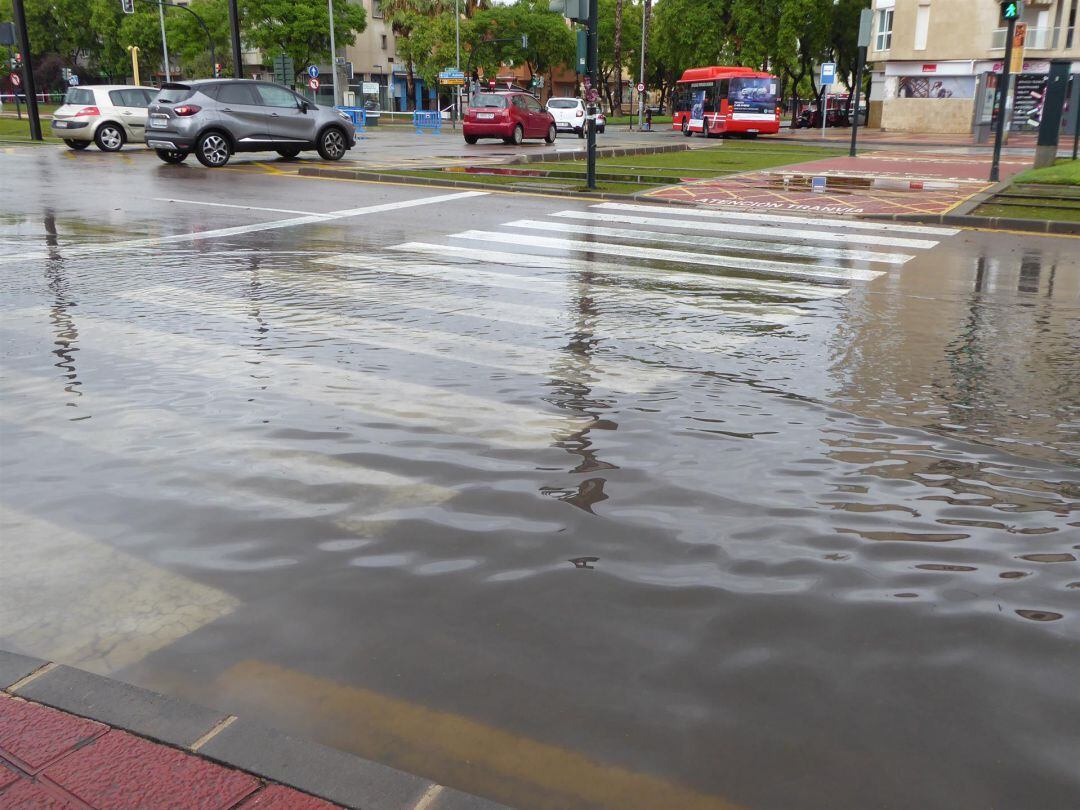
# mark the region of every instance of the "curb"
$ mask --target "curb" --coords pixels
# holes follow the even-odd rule
[[[633,199],[632,195],[595,192],[576,191],[562,188],[520,188],[495,186],[487,184],[437,178],[417,177],[361,170],[339,169],[331,169],[319,167],[301,167],[298,172],[299,176],[366,181],[393,182],[401,184],[445,187],[527,194],[539,194],[572,198],[599,199]]]
[[[254,722],[67,666],[0,650],[0,692],[96,721],[266,779],[347,807],[368,810],[508,810],[505,806],[345,752],[287,734]]]
[[[693,149],[693,145],[682,143],[635,147],[598,147],[596,151],[597,158],[634,156],[689,151]],[[556,162],[582,159],[586,156],[584,152],[575,151],[554,153],[520,155],[508,161],[504,165],[517,165],[541,162]]]

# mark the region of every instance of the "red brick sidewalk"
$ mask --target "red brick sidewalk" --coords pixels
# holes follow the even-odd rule
[[[200,756],[158,744],[110,726],[17,698],[0,694],[0,806],[3,810],[51,808],[67,810],[138,808],[177,808],[183,810],[242,808],[253,810],[330,810],[338,805],[212,762]]]

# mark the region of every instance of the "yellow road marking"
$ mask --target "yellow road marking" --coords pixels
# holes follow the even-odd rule
[[[583,805],[635,810],[670,808],[681,810],[738,810],[735,804],[658,777],[599,762],[579,752],[528,739],[460,715],[428,708],[366,689],[349,686],[257,660],[245,660],[224,671],[217,681],[218,693],[274,707],[275,715],[291,714],[299,726],[316,724],[330,731],[331,742],[363,756],[421,774],[436,781],[512,804],[527,796],[532,807],[557,809]]]
[[[37,517],[0,506],[0,631],[5,643],[35,656],[79,667],[100,674],[110,674],[233,611],[240,602],[230,595],[159,568],[89,536]]]

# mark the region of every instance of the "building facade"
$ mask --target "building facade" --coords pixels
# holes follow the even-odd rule
[[[872,66],[870,124],[886,130],[937,133],[968,133],[987,122],[1005,50],[1005,27],[1000,18],[1000,4],[994,0],[872,0],[874,23],[867,59]],[[1080,33],[1077,29],[1079,0],[1026,0],[1021,21],[1027,25],[1023,71],[1016,80],[1016,91],[1011,126],[1017,130],[1036,125],[1041,111],[1041,87],[1048,72],[1051,59],[1071,58],[1073,75],[1080,73]]]

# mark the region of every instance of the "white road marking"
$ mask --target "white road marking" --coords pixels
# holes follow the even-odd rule
[[[641,211],[652,213],[662,213],[672,216],[686,216],[761,222],[762,221],[830,228],[845,230],[861,230],[906,233],[943,236],[950,236],[960,233],[959,229],[941,227],[883,223],[874,221],[827,218],[816,218],[775,214],[771,220],[767,218],[775,212],[760,212],[754,213],[683,206],[657,206],[616,203],[600,203],[590,207],[611,210]]]
[[[305,216],[321,216],[332,220],[334,217],[314,212],[287,209],[271,208],[247,205],[218,203],[198,200],[191,200],[168,198],[152,198],[156,201],[197,205],[245,210],[262,211],[280,213],[295,214]]]
[[[121,498],[137,499],[144,494],[148,478],[158,476],[153,484],[159,500],[190,501],[236,513],[292,519],[317,519],[336,522],[366,518],[392,508],[442,504],[454,496],[454,490],[418,480],[342,462],[331,456],[292,450],[279,441],[275,444],[231,433],[212,434],[198,418],[186,418],[164,408],[140,406],[96,393],[79,412],[93,415],[95,424],[113,429],[81,430],[77,422],[55,418],[39,427],[40,404],[32,410],[5,403],[5,419],[17,423],[26,440],[34,443],[45,457],[74,458],[72,447],[83,448],[96,463],[119,458],[146,467],[128,479],[116,476],[110,483],[110,493]],[[55,381],[21,376],[4,382],[6,388],[20,387],[58,390]],[[122,434],[128,445],[138,447],[130,456],[118,452],[115,437]],[[183,449],[183,437],[191,437],[190,447],[199,449],[194,468],[184,462],[194,453]],[[290,495],[279,494],[265,482],[289,481]],[[324,491],[335,486],[348,492],[335,499],[328,498]],[[303,497],[308,489],[320,489],[318,498]],[[173,443],[163,445],[161,436],[169,436]]]
[[[803,278],[831,280],[871,280],[884,274],[880,272],[851,268],[820,266],[801,266],[794,263],[778,262],[719,254],[710,254],[609,243],[474,230],[449,235],[454,238],[472,241],[481,241],[574,251],[603,255],[670,261],[714,268],[723,268]]]
[[[582,427],[588,421],[566,413],[558,414],[431,386],[397,380],[369,372],[296,360],[286,354],[270,353],[178,333],[165,332],[88,315],[79,315],[80,347],[163,365],[171,365],[189,374],[223,380],[233,385],[262,371],[264,380],[272,372],[285,395],[367,415],[377,415],[396,422],[434,428],[446,434],[460,434],[490,444],[515,447],[546,445]],[[41,310],[27,309],[11,312],[11,321],[32,320]]]
[[[287,319],[282,325],[288,332],[334,338],[340,341],[355,341],[400,352],[515,372],[524,375],[551,378],[554,368],[567,361],[565,353],[504,342],[491,341],[450,332],[419,329],[389,322],[343,316],[325,311],[311,312],[312,318],[309,323],[297,322],[298,308],[261,301],[259,305],[262,316]],[[682,374],[613,358],[595,357],[587,374],[578,374],[577,382],[621,392],[642,393],[681,378]],[[163,285],[158,287],[122,294],[122,298],[170,308],[185,312],[213,312],[232,319],[249,320],[250,301]]]
[[[638,270],[631,270],[625,265],[580,259],[507,252],[459,246],[411,242],[390,246],[390,250],[431,255],[442,258],[453,256],[504,265],[557,269],[577,273],[588,272],[621,276],[644,281],[660,281],[681,287],[709,291],[742,290],[794,298],[835,298],[847,295],[851,289],[831,286],[706,275],[698,273],[678,274],[642,267]],[[518,288],[529,289],[529,285],[539,283],[557,283],[565,286],[574,282],[570,277],[553,280],[479,271],[468,271],[489,276],[501,276],[508,279],[525,279]],[[446,277],[456,277],[460,271],[458,265],[428,265]]]
[[[505,226],[562,233],[578,233],[660,243],[687,245],[779,255],[799,256],[805,259],[832,258],[902,265],[914,258],[913,254],[886,253],[842,248],[815,247],[811,250],[804,246],[773,242],[711,237],[662,231],[635,230],[576,224],[558,221],[516,220],[505,224]],[[657,218],[649,218],[650,222],[637,224],[666,225],[667,221]],[[717,226],[718,230],[730,233],[731,229],[725,226]],[[715,223],[700,223],[711,225]]]
[[[0,264],[36,259],[48,259],[56,255],[68,258],[89,255],[98,255],[103,252],[153,247],[164,244],[212,239],[325,222],[337,219],[454,201],[489,193],[478,191],[469,191],[452,194],[441,195],[330,212],[329,214],[312,214],[289,219],[212,230],[87,245],[57,247],[49,251],[40,251],[0,257]]]
[[[7,538],[0,573],[0,624],[6,642],[28,653],[102,674],[112,674],[235,610],[241,603],[232,595],[155,566],[110,545],[107,538],[90,536],[23,512],[0,506],[0,536]]]
[[[720,231],[727,234],[735,233],[739,236],[756,236],[771,239],[785,238],[840,243],[871,243],[875,246],[904,248],[929,249],[940,243],[936,240],[915,239],[848,233],[837,233],[829,231],[787,228],[776,225],[720,224],[679,219],[661,219],[631,215],[605,214],[569,210],[554,213],[553,216],[593,221],[602,221],[653,225],[662,224],[670,228]],[[627,206],[627,210],[656,210],[658,207],[640,206]],[[767,217],[757,214],[757,222],[768,222]],[[816,245],[806,244],[805,249],[810,252],[816,249]],[[701,212],[703,216],[715,212]]]

